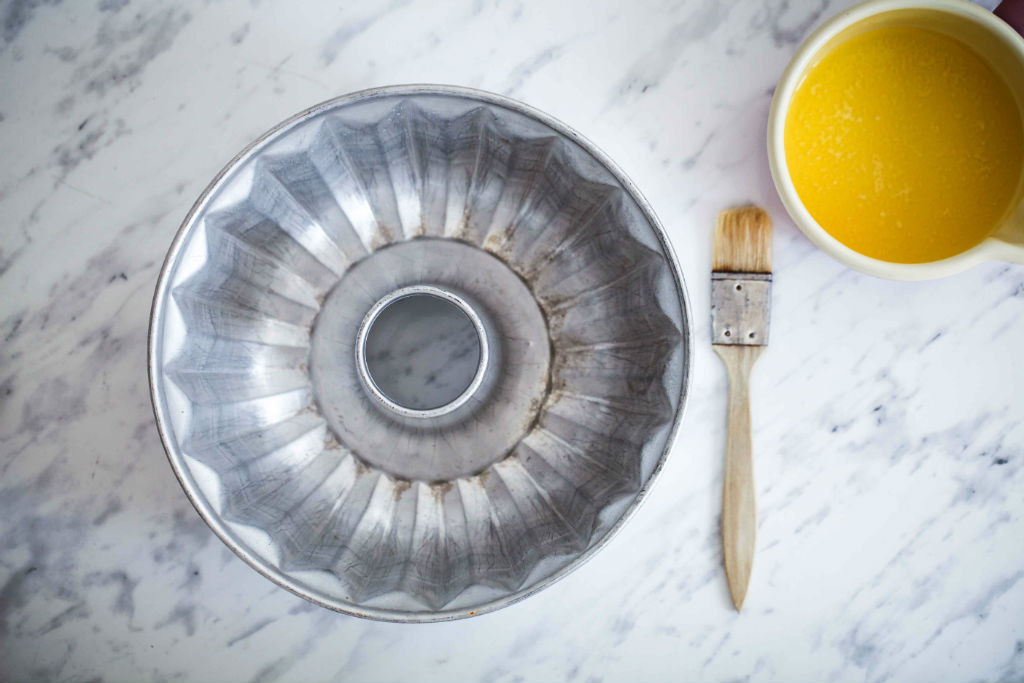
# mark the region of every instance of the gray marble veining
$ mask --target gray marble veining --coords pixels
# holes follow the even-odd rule
[[[0,10],[0,399],[0,678],[66,680],[606,680],[723,679],[1012,680],[1024,677],[1024,502],[1024,394],[1024,270],[995,263],[930,283],[887,283],[844,269],[811,246],[787,220],[770,183],[762,138],[773,85],[800,38],[847,1],[714,3],[710,0],[538,3],[209,3],[102,2],[7,2]],[[776,224],[772,344],[754,375],[756,462],[761,522],[751,593],[741,618],[730,610],[717,538],[726,379],[710,348],[697,345],[690,405],[673,453],[646,503],[601,555],[542,595],[469,622],[416,626],[371,623],[317,609],[258,576],[221,544],[196,515],[171,475],[153,425],[145,376],[146,322],[159,263],[178,224],[210,177],[246,143],[298,109],[341,93],[398,81],[458,83],[513,95],[573,125],[604,149],[641,187],[673,239],[696,307],[694,339],[706,339],[711,227],[720,208],[752,200],[770,209]]]

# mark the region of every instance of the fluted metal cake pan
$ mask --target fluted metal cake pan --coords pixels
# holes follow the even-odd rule
[[[149,372],[156,422],[173,470],[201,516],[229,547],[264,576],[314,603],[353,615],[398,621],[437,621],[481,614],[522,599],[565,575],[603,546],[641,501],[664,462],[683,409],[690,375],[690,313],[681,273],[660,223],[635,187],[607,157],[569,127],[523,104],[487,92],[444,86],[396,86],[355,93],[318,105],[277,126],[238,155],[207,187],[186,217],[169,250],[154,296],[149,343]],[[466,314],[466,342],[476,349],[464,380],[443,406],[405,400],[368,374],[367,339],[389,305],[419,295]],[[456,354],[447,340],[436,350]]]

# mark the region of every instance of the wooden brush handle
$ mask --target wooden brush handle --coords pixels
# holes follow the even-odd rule
[[[737,611],[741,610],[747,592],[755,550],[757,522],[753,473],[749,381],[751,369],[763,350],[764,346],[712,345],[724,363],[729,377],[729,405],[722,507],[722,535],[724,563],[731,595]]]

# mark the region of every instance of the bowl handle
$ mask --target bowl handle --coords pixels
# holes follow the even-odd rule
[[[1004,0],[994,9],[994,14],[1004,21],[1020,34],[1024,37],[1024,0]]]
[[[990,239],[995,250],[991,253],[991,257],[1003,261],[1024,265],[1024,201],[1021,201],[1014,212],[1009,218],[995,233]]]

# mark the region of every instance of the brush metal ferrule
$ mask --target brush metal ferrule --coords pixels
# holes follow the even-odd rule
[[[768,343],[772,274],[717,271],[712,271],[711,294],[712,344],[762,346]]]

